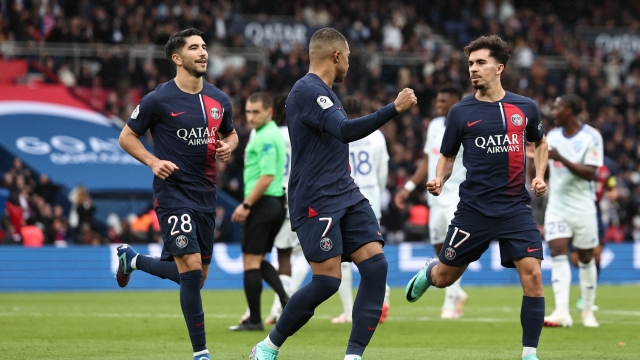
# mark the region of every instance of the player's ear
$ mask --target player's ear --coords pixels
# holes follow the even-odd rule
[[[505,69],[505,65],[499,63],[497,68],[498,68],[497,74],[501,74],[504,70]]]
[[[176,66],[181,66],[182,64],[182,60],[179,54],[175,53],[170,57]]]

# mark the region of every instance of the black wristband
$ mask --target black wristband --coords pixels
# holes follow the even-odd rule
[[[247,204],[249,203],[243,202],[242,204],[244,209],[249,210],[251,209],[251,205]]]

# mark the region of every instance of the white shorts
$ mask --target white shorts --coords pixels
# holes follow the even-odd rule
[[[572,239],[572,244],[575,248],[582,249],[594,249],[598,244],[598,227],[596,214],[577,216],[571,216],[561,215],[548,210],[545,214],[545,222],[544,226],[545,232],[545,241],[551,241],[556,239],[567,238]]]
[[[290,218],[286,218],[283,222],[280,230],[276,236],[274,242],[274,246],[278,249],[284,249],[293,248],[300,244],[296,233],[291,230]]]
[[[429,227],[430,243],[433,245],[444,243],[447,234],[448,228],[457,210],[457,204],[448,207],[434,206],[430,208],[429,223]]]

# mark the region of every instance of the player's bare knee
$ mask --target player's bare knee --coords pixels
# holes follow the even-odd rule
[[[580,248],[577,252],[579,260],[582,264],[586,264],[590,262],[592,260],[593,256],[593,251],[591,250],[580,250]]]

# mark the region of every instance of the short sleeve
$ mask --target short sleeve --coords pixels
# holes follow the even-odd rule
[[[276,147],[271,138],[264,138],[260,140],[255,149],[259,154],[259,159],[260,175],[276,175],[277,172],[282,171],[282,169],[277,168],[277,154]]]
[[[450,156],[458,154],[462,141],[462,127],[459,125],[463,123],[460,118],[461,114],[458,106],[454,106],[450,110],[446,120],[446,125],[440,150],[441,154]]]
[[[157,114],[155,112],[156,107],[155,104],[154,92],[152,92],[143,97],[142,99],[133,111],[127,123],[127,124],[137,135],[142,135],[156,123],[158,118]]]
[[[295,105],[300,108],[295,112],[300,115],[301,121],[306,125],[319,131],[323,130],[324,123],[329,115],[338,110],[338,108],[334,103],[331,96],[327,90],[319,85],[309,84],[297,90]]]
[[[540,141],[543,137],[544,133],[543,133],[541,117],[538,107],[533,100],[530,100],[530,109],[526,115],[527,115],[526,137],[528,142],[535,142]]]
[[[591,141],[585,153],[584,160],[584,165],[590,165],[598,167],[602,166],[604,162],[603,147],[603,142],[600,134],[594,132],[593,137],[593,141]]]
[[[226,103],[223,107],[223,115],[218,132],[224,135],[231,133],[234,129],[231,102],[227,99]]]

